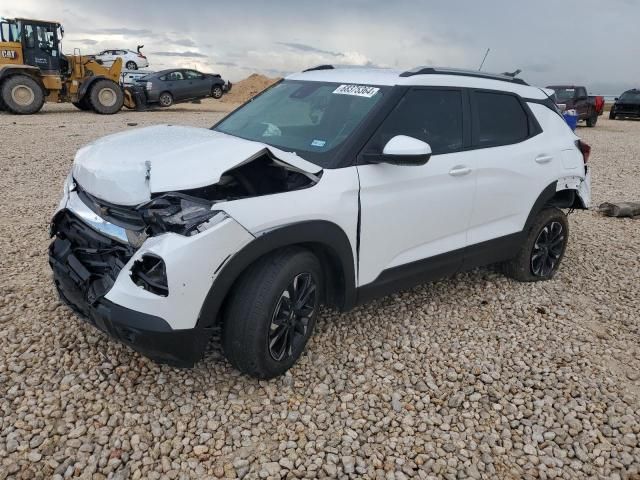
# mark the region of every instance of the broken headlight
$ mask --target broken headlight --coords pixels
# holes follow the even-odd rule
[[[139,210],[142,214],[143,219],[153,233],[173,232],[188,236],[194,235],[209,228],[228,217],[224,212],[217,210],[212,210],[213,203],[207,200],[179,193],[165,193],[140,206]]]

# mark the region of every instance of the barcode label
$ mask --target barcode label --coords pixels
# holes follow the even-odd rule
[[[358,85],[344,84],[336,88],[333,92],[334,94],[338,94],[359,96],[363,97],[370,98],[376,94],[380,89],[376,87],[367,86],[363,85]]]

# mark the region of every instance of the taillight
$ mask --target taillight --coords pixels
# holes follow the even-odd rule
[[[587,163],[591,152],[591,146],[587,144],[581,140],[576,140],[576,147],[579,149],[583,156],[583,160],[585,164]]]

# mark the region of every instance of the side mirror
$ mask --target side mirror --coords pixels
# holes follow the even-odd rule
[[[386,163],[394,165],[400,165],[415,166],[424,165],[430,159],[432,152],[430,145],[425,142],[415,138],[403,135],[397,135],[389,140],[384,147],[381,155],[375,156],[374,163]]]
[[[616,97],[615,96],[614,101],[618,101],[619,99],[620,98]]]

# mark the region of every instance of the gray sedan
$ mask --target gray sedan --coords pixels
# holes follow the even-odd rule
[[[170,107],[173,103],[209,97],[220,99],[225,91],[225,82],[219,75],[202,73],[192,69],[170,69],[154,73],[137,80],[138,85],[144,86],[148,103],[157,103],[163,107]]]

